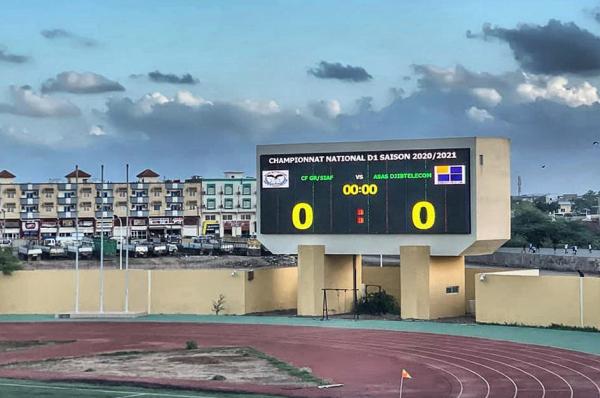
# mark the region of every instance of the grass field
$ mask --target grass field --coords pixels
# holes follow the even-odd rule
[[[246,394],[225,394],[198,392],[178,390],[139,388],[120,386],[104,386],[85,384],[55,383],[8,379],[0,379],[0,398],[107,398],[111,397],[118,398],[131,398],[135,397],[144,398],[218,398],[241,398],[246,397],[251,398],[267,398],[267,396]]]

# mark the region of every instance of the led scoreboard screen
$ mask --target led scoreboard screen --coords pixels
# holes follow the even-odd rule
[[[470,234],[470,151],[467,147],[457,149],[376,151],[331,153],[273,154],[260,156],[260,234]]]

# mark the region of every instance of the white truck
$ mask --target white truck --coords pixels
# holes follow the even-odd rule
[[[74,258],[76,257],[77,249],[79,252],[79,258],[91,258],[93,253],[93,246],[89,244],[85,243],[80,243],[78,248],[77,242],[70,242],[66,244],[66,250],[69,257]]]
[[[123,251],[129,250],[129,255],[135,257],[144,257],[148,256],[149,252],[149,248],[147,244],[133,242],[131,243],[122,242],[117,242],[117,250],[121,250],[121,244],[123,247]]]
[[[46,258],[55,258],[64,257],[66,253],[65,248],[59,243],[54,239],[44,239],[41,244],[37,246],[42,252],[42,256]]]
[[[40,259],[42,255],[42,251],[40,248],[30,244],[22,246],[21,245],[18,249],[18,254],[19,258],[20,258],[27,261],[36,260]]]
[[[153,255],[154,256],[159,256],[166,255],[168,251],[167,252],[168,248],[166,243],[149,243],[149,253]]]

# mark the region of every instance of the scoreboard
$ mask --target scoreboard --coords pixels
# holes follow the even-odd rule
[[[384,235],[413,234],[471,234],[471,148],[467,147],[433,149],[363,150],[320,152],[259,154],[258,160],[260,185],[260,216],[259,233],[263,235],[292,234],[319,234],[342,235],[361,234]]]

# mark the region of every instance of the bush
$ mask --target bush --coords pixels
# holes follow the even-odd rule
[[[360,299],[358,306],[359,313],[376,315],[389,314],[400,314],[400,308],[395,298],[384,291],[369,293]]]
[[[12,250],[9,248],[0,248],[0,271],[5,275],[11,275],[15,271],[21,270],[22,268],[18,259],[12,254]]]
[[[226,302],[224,294],[220,294],[217,300],[212,302],[212,309],[214,313],[218,316],[220,312],[222,312],[225,308],[225,302]]]
[[[193,340],[188,340],[187,342],[186,340],[185,346],[186,350],[194,350],[198,348],[197,342]]]

